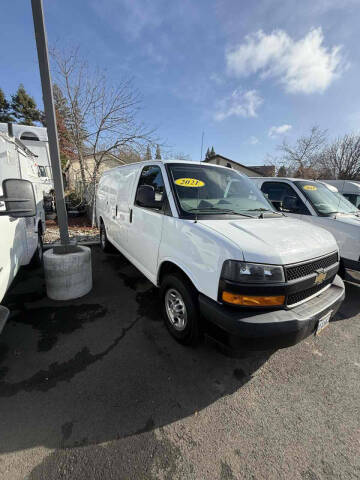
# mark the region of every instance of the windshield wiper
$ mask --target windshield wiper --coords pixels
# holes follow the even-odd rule
[[[280,212],[276,212],[276,211],[270,209],[266,209],[261,207],[262,208],[247,209],[243,211],[254,211],[269,212],[278,214],[282,214]]]
[[[211,207],[207,208],[192,208],[186,211],[191,212],[195,212],[204,213],[204,212],[208,213],[215,212],[219,214],[231,214],[243,216],[249,218],[255,218],[254,216],[241,213],[235,211],[230,209],[219,209],[215,207]]]
[[[255,212],[257,211],[262,213],[267,212],[274,214],[283,216],[284,214],[280,212],[276,212],[276,211],[270,209],[266,209],[261,207],[262,208],[248,209],[243,211],[251,212]]]

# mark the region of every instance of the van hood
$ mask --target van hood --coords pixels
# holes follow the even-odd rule
[[[309,260],[338,250],[337,244],[332,234],[324,229],[294,218],[285,217],[281,218],[225,220],[199,220],[199,223],[225,237],[242,250],[244,261],[284,265]]]

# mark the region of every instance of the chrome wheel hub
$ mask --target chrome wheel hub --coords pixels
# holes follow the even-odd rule
[[[165,295],[165,304],[167,316],[171,324],[175,329],[179,331],[183,331],[186,327],[187,323],[187,313],[185,304],[183,299],[180,293],[174,288],[170,288]]]

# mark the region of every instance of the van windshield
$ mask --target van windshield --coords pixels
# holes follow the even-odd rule
[[[234,215],[242,215],[246,217],[257,217],[264,212],[268,212],[273,216],[279,216],[279,214],[265,198],[262,193],[252,181],[236,172],[228,169],[196,164],[195,165],[185,164],[167,164],[170,173],[169,177],[173,183],[174,188],[182,213],[196,215],[223,215],[227,214]]]
[[[323,184],[312,181],[296,181],[295,183],[311,203],[319,215],[323,216],[327,216],[338,213],[352,214],[359,213],[359,212],[347,199],[337,192],[333,192]]]

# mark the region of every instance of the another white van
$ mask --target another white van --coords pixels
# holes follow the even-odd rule
[[[341,260],[339,272],[343,279],[355,285],[360,285],[360,211],[344,197],[330,188],[327,181],[314,181],[301,179],[261,177],[253,179],[277,210],[289,216],[304,220],[314,225],[321,226],[333,234],[339,245]]]
[[[347,180],[325,180],[323,181],[337,188],[338,192],[339,192],[346,198],[358,209],[360,209],[360,182]]]
[[[250,179],[229,168],[192,162],[168,161],[152,161],[133,164],[112,169],[104,173],[99,182],[96,204],[97,219],[101,232],[101,246],[105,252],[113,245],[129,259],[152,283],[160,288],[165,322],[171,334],[184,345],[196,343],[204,326],[212,333],[218,334],[222,340],[256,349],[283,347],[295,344],[309,335],[322,329],[333,317],[344,298],[344,284],[337,274],[339,263],[338,247],[334,238],[329,232],[295,219],[291,219],[276,211]]]
[[[0,132],[0,303],[21,266],[32,264],[40,266],[42,259],[42,236],[45,229],[45,215],[43,207],[43,194],[42,185],[38,181],[38,171],[33,157],[21,141]],[[3,328],[8,317],[9,312],[5,307],[0,305],[0,333]]]

